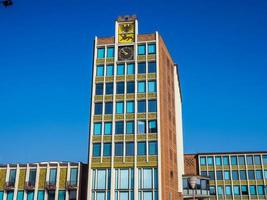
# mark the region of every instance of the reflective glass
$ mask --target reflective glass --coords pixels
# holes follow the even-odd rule
[[[157,155],[157,142],[155,141],[150,141],[148,145],[149,145],[149,155]]]
[[[108,95],[113,94],[113,83],[106,83],[106,89],[105,94]]]
[[[138,84],[138,93],[145,93],[146,91],[146,86],[145,88],[146,84],[145,81],[139,81]]]
[[[223,164],[225,165],[229,165],[229,157],[228,156],[224,156],[223,159]]]
[[[254,158],[255,165],[261,165],[261,157],[259,155],[255,155]]]
[[[149,121],[148,122],[148,129],[149,133],[157,133],[157,121],[155,120],[151,120]]]
[[[96,76],[104,76],[104,66],[103,65],[99,65],[98,67],[97,65]]]
[[[123,134],[124,132],[124,122],[122,121],[118,121],[116,122],[115,123],[115,134]]]
[[[231,186],[225,186],[225,191],[226,195],[231,195],[232,191],[231,190]]]
[[[250,190],[250,194],[252,195],[256,195],[256,186],[255,185],[251,185],[249,186]]]
[[[155,93],[156,91],[156,81],[148,81],[148,92],[151,93]]]
[[[137,130],[139,134],[147,133],[146,132],[146,122],[142,120],[139,120],[138,123],[138,130]]]
[[[230,171],[224,171],[224,179],[226,180],[230,180],[231,179],[230,176]]]
[[[97,188],[95,189],[106,189],[106,170],[97,170],[97,181],[98,179],[97,184]]]
[[[104,134],[107,135],[111,135],[112,133],[112,123],[110,122],[105,122],[104,125]]]
[[[71,168],[70,173],[70,180],[71,184],[76,185],[77,185],[78,171],[78,169],[76,168]]]
[[[105,48],[98,48],[97,51],[97,58],[101,58],[100,59],[105,57]]]
[[[257,191],[258,195],[264,195],[265,194],[264,191],[264,186],[262,185],[258,185],[257,187]]]
[[[148,62],[148,73],[156,73],[156,62]]]
[[[124,64],[118,64],[117,67],[117,75],[124,75],[125,73],[125,68]]]
[[[102,123],[101,122],[99,123],[94,123],[94,135],[101,135],[102,133]]]
[[[248,195],[248,189],[247,185],[242,185],[241,188],[241,194],[244,195]]]
[[[102,112],[103,108],[102,103],[95,103],[95,115],[101,115],[103,111]]]
[[[152,192],[145,192],[143,193],[144,197],[144,200],[153,200],[152,196]]]
[[[106,76],[113,76],[114,74],[114,65],[107,65],[106,70]]]
[[[201,166],[205,166],[206,164],[206,157],[200,157],[200,164]]]
[[[116,114],[123,114],[124,112],[124,102],[116,102]]]
[[[138,107],[138,113],[145,113],[146,111],[146,101],[144,100],[139,100],[137,104],[138,105],[137,109]]]
[[[57,176],[57,169],[55,168],[54,168],[50,169],[49,183],[54,184],[56,184]]]
[[[127,92],[128,94],[136,92],[135,91],[135,83],[133,82],[127,82]]]
[[[245,170],[241,170],[240,173],[240,179],[242,180],[246,180],[247,178],[246,171]]]
[[[152,43],[150,44],[148,44],[148,54],[155,54],[156,52],[156,44]]]
[[[221,158],[222,157],[217,156],[216,155],[215,160],[217,166],[221,166],[222,165]]]
[[[134,121],[127,121],[126,124],[126,134],[134,134]]]
[[[256,170],[256,179],[258,180],[262,180],[263,178],[263,174],[261,170]]]
[[[65,190],[59,190],[58,193],[58,200],[65,200],[65,194],[66,194]]]
[[[246,157],[247,159],[247,165],[253,165],[253,156],[248,156]]]
[[[146,155],[146,142],[138,142],[138,147],[137,152],[138,150],[138,155]]]
[[[263,161],[263,164],[266,165],[267,165],[267,155],[263,155],[262,157]]]
[[[18,191],[17,196],[17,200],[23,200],[24,196],[24,191]]]
[[[237,165],[237,156],[231,156],[231,165]]]
[[[232,170],[232,176],[233,180],[239,180],[239,176],[238,171],[234,170],[233,172]]]
[[[216,171],[217,180],[223,180],[223,176],[222,171]]]
[[[134,154],[134,142],[126,142],[126,156],[133,156]]]
[[[152,169],[145,169],[143,170],[144,180],[144,188],[148,189],[152,188],[152,176],[153,178],[152,173]]]
[[[146,63],[145,62],[141,62],[139,63],[138,64],[138,74],[145,74],[146,72]]]
[[[134,63],[128,63],[127,66],[127,75],[131,75],[135,74],[135,67]]]
[[[38,195],[37,199],[40,200],[44,200],[44,191],[40,190],[38,191]]]
[[[113,103],[111,102],[106,102],[105,105],[105,114],[112,114],[113,112]]]
[[[207,160],[209,166],[212,166],[213,164],[213,157],[208,157]]]
[[[234,195],[240,195],[240,186],[235,185],[233,188],[234,192]]]
[[[157,101],[155,100],[149,100],[148,103],[148,112],[157,112]]]
[[[111,156],[111,146],[112,148],[111,144],[112,143],[104,143],[103,156]]]
[[[116,93],[119,94],[124,94],[124,82],[118,82],[116,86],[117,90],[116,88]]]
[[[223,189],[223,187],[222,186],[218,186],[217,188],[218,192],[218,195],[223,195],[224,194]]]
[[[96,84],[96,88],[95,95],[103,95],[103,83],[98,83],[100,84]]]
[[[114,56],[114,47],[108,47],[107,50],[107,58],[113,58]]]
[[[122,156],[123,154],[123,143],[121,142],[117,143],[115,143],[115,156]]]
[[[93,146],[93,156],[95,157],[99,157],[101,153],[101,144],[99,143],[94,143]]]
[[[145,44],[141,44],[143,45],[138,45],[138,55],[145,55],[146,53],[146,48]]]
[[[245,157],[243,156],[238,156],[239,165],[245,165]]]
[[[249,180],[255,180],[255,177],[254,170],[248,170],[248,176]]]
[[[27,200],[34,200],[34,192],[32,191],[28,191],[27,194]],[[1,197],[0,199],[1,200]]]
[[[129,113],[134,113],[134,101],[127,101],[126,106],[126,112]]]

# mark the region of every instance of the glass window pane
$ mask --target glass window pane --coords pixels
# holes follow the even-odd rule
[[[134,121],[127,121],[126,124],[126,134],[134,134]]]
[[[152,200],[152,192],[145,192],[143,193],[144,195],[144,200]]]
[[[144,188],[148,189],[152,188],[152,176],[153,178],[152,173],[152,169],[145,169],[143,170],[144,176]]]
[[[120,200],[129,200],[128,195],[129,195],[128,192],[120,192]]]
[[[267,178],[267,170],[264,170],[264,176],[266,180]]]
[[[101,135],[102,133],[102,123],[94,123],[94,135]]]
[[[106,102],[105,105],[105,114],[112,114],[113,112],[113,103],[111,102]]]
[[[58,200],[65,200],[65,195],[67,193],[63,190],[59,190],[58,195]]]
[[[142,113],[146,112],[146,101],[144,100],[139,100],[138,103],[138,113]]]
[[[18,191],[17,196],[17,200],[23,200],[24,196],[24,191]]]
[[[146,91],[146,86],[145,88],[146,84],[145,81],[139,81],[138,84],[138,93],[145,93]]]
[[[254,170],[248,170],[248,176],[249,180],[255,180],[255,177]]]
[[[116,102],[116,114],[123,114],[124,112],[124,102]]]
[[[149,133],[157,133],[157,121],[155,120],[150,120],[148,123],[148,127],[149,126],[148,128],[149,130],[148,129]]]
[[[117,67],[117,75],[124,75],[125,73],[125,68],[124,64],[118,64]]]
[[[104,143],[104,151],[103,149],[104,153],[103,151],[103,156],[111,156],[111,149],[112,151],[111,146],[112,148],[111,143]]]
[[[137,151],[138,155],[146,155],[146,142],[138,142],[138,148],[137,150],[138,152]]]
[[[129,170],[127,169],[121,169],[120,172],[120,189],[128,189],[129,187]]]
[[[40,191],[39,189],[38,194],[38,195],[37,199],[40,200],[44,200],[44,191]]]
[[[106,70],[106,76],[113,76],[114,74],[114,66],[112,65],[107,65]]]
[[[96,89],[95,94],[98,95],[103,95],[103,83],[98,83],[100,84],[96,84]]]
[[[108,47],[107,50],[107,58],[113,58],[114,56],[114,47]]]
[[[133,156],[134,154],[134,142],[126,142],[126,156]]]
[[[218,195],[223,195],[224,193],[224,191],[222,186],[218,186],[217,189],[218,191]]]
[[[258,185],[257,188],[258,195],[264,195],[265,194],[264,190],[264,186],[262,185]]]
[[[34,192],[32,191],[28,191],[27,194],[27,200],[34,200]],[[1,197],[0,200],[2,200]]]
[[[215,175],[214,171],[209,171],[209,174],[208,174],[210,178],[210,180],[215,180]]]
[[[104,66],[103,65],[99,65],[98,67],[97,65],[96,76],[104,76]]]
[[[210,166],[214,165],[213,164],[213,157],[208,157],[207,159],[209,167]]]
[[[70,181],[71,185],[77,185],[78,171],[78,169],[76,168],[71,168],[70,173]]]
[[[128,63],[127,66],[127,75],[131,75],[135,74],[135,67],[134,63]]]
[[[106,189],[106,170],[98,170],[97,173],[97,189]]]
[[[248,195],[248,187],[246,185],[242,185],[241,187],[241,191],[242,193],[240,194],[244,195]]]
[[[14,192],[13,191],[9,191],[8,193],[7,191],[7,200],[13,200],[14,194]]]
[[[69,200],[76,200],[77,192],[76,190],[72,190],[74,191],[69,191]]]
[[[229,157],[228,156],[224,156],[223,159],[223,164],[225,165],[229,165]]]
[[[115,123],[115,134],[123,134],[124,132],[124,122],[122,121],[118,121],[116,122]]]
[[[216,190],[214,186],[210,186],[210,195],[216,195]]]
[[[135,83],[133,82],[127,82],[127,93],[129,94],[130,93],[134,93],[135,91]]]
[[[106,89],[105,94],[108,95],[113,94],[113,83],[106,83]]]
[[[202,166],[206,166],[206,157],[200,157],[200,165]]]
[[[140,120],[138,122],[138,130],[137,130],[139,134],[143,134],[146,133],[146,123],[147,122]]]
[[[104,127],[104,134],[107,135],[111,135],[112,133],[112,123],[110,122],[105,122]]]
[[[118,82],[116,88],[116,93],[119,94],[124,94],[124,82]]]
[[[232,170],[232,176],[233,180],[239,180],[239,176],[238,171],[234,170],[233,172]]]
[[[148,112],[157,112],[157,101],[155,100],[149,100],[148,103]]]
[[[156,73],[156,62],[148,62],[148,73]]]
[[[134,113],[134,101],[127,101],[126,105],[127,103],[126,108],[126,112],[129,113]]]
[[[95,103],[95,115],[102,115],[102,114],[103,110],[102,112],[103,108],[102,103]]]
[[[215,160],[217,166],[221,166],[222,165],[221,158],[222,157],[217,156],[216,155]]]
[[[141,44],[143,45],[138,45],[138,55],[145,55],[146,51],[146,49],[145,44]]]
[[[258,180],[262,180],[263,178],[263,174],[261,170],[256,170],[256,179]]]
[[[157,155],[157,142],[156,141],[153,141],[149,142],[149,155]]]
[[[225,191],[226,195],[231,195],[232,191],[231,193],[231,186],[225,186]]]
[[[148,92],[151,93],[155,93],[156,91],[156,81],[149,81],[148,84]]]
[[[123,154],[123,143],[121,142],[119,143],[115,143],[115,156],[122,156]]]
[[[97,51],[97,58],[101,58],[100,59],[105,57],[105,48],[98,48]]]
[[[230,171],[224,171],[224,179],[226,180],[230,180],[231,179],[230,176]]]
[[[101,144],[100,143],[97,143],[93,144],[93,156],[95,157],[99,157],[101,153]]]
[[[255,165],[261,165],[261,157],[259,155],[255,155],[257,156],[254,156],[254,159]]]
[[[146,63],[145,62],[141,62],[139,63],[138,64],[138,74],[145,74],[146,72]]]
[[[237,156],[231,156],[231,165],[237,165]]]
[[[51,169],[50,170],[49,183],[52,184],[56,184],[57,176],[57,169],[53,168]]]
[[[256,195],[256,186],[252,185],[250,185],[250,194],[252,195]]]
[[[156,52],[156,44],[148,44],[148,54],[155,54]]]
[[[103,192],[97,192],[96,195],[96,200],[105,200],[105,193]]]
[[[222,171],[216,171],[217,180],[223,180],[223,178]]]
[[[253,165],[253,156],[248,156],[246,157],[247,159],[247,165]]]
[[[263,155],[262,157],[263,161],[263,164],[266,165],[267,165],[267,155]]]
[[[245,157],[243,156],[238,156],[239,165],[245,165]]]
[[[246,172],[245,170],[241,170],[240,173],[240,179],[242,180],[246,180],[247,179]]]
[[[3,199],[4,192],[2,191],[0,191],[0,200],[4,200]]]
[[[240,195],[240,186],[234,186],[234,195]]]

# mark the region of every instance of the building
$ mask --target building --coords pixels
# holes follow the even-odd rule
[[[194,176],[209,177],[209,199],[261,199],[259,200],[267,199],[267,152],[227,152],[225,153],[209,153],[189,154],[185,155],[185,165],[184,188],[184,193],[188,194],[187,190],[191,187],[188,186],[188,176]],[[208,197],[199,191],[198,192],[197,197],[201,198]],[[201,190],[205,188],[201,183],[198,189]]]
[[[138,22],[135,16],[124,16],[117,19],[115,23],[115,37],[95,38],[94,50],[92,94],[89,147],[88,178],[88,200],[102,200],[106,199],[131,200],[182,199],[183,150],[181,104],[181,98],[177,65],[175,65],[161,37],[157,32],[149,34],[138,34]]]
[[[66,199],[71,200],[85,199],[86,191],[85,193],[86,187],[83,186],[86,185],[87,170],[87,166],[81,163],[63,162],[42,162],[40,163],[18,164],[14,164],[0,165],[0,200],[55,200],[53,199],[62,200]]]

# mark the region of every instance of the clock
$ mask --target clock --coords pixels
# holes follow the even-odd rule
[[[119,61],[124,60],[133,60],[134,58],[134,46],[122,46],[118,47],[118,59]]]

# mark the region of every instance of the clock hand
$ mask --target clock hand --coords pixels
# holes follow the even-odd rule
[[[128,55],[128,52],[123,49],[122,48],[122,52],[124,55]]]

